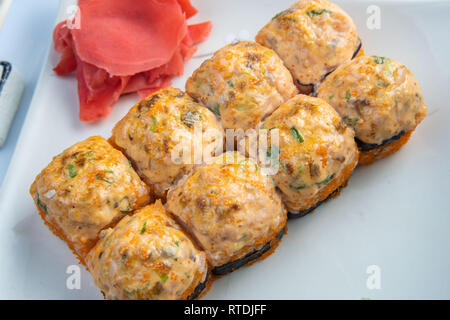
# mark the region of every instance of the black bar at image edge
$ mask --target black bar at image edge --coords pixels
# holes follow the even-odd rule
[[[76,312],[80,317],[97,313],[104,319],[109,314],[116,318],[123,314],[134,317],[155,319],[155,317],[161,315],[163,319],[189,319],[298,319],[311,316],[320,317],[328,314],[336,316],[352,317],[357,315],[365,317],[370,316],[378,316],[382,317],[391,316],[397,313],[402,316],[422,310],[433,310],[433,313],[438,312],[439,308],[448,309],[449,301],[417,300],[374,300],[365,299],[361,300],[344,300],[340,301],[332,300],[319,301],[315,300],[213,300],[187,301],[111,301],[43,300],[8,300],[0,301],[0,306],[4,310],[9,308],[13,311],[23,310],[28,306],[37,313],[44,312],[47,318],[53,314],[58,314],[61,320],[61,312],[55,313],[56,309],[66,310],[70,313]]]

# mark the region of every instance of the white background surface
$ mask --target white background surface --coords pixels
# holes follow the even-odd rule
[[[0,30],[0,60],[5,60],[11,62],[15,68],[20,71],[26,85],[21,102],[7,140],[4,146],[0,148],[0,186],[1,186],[20,133],[42,66],[51,36],[59,4],[59,0],[44,0],[40,1],[32,0],[14,0],[7,15],[4,25]]]
[[[450,298],[450,205],[448,200],[450,188],[450,144],[448,125],[450,118],[449,102],[450,63],[448,58],[450,26],[450,2],[369,1],[381,7],[381,30],[370,30],[366,26],[366,2],[337,1],[355,20],[366,52],[390,57],[401,61],[413,71],[421,84],[429,111],[428,116],[413,135],[410,141],[400,152],[371,166],[358,169],[339,197],[323,205],[311,215],[289,222],[289,231],[277,251],[267,259],[250,267],[241,269],[216,281],[206,298],[289,299],[314,298],[373,299],[390,298]],[[76,82],[74,77],[58,77],[50,70],[57,60],[57,54],[51,51],[27,117],[11,165],[0,192],[0,298],[56,298],[60,299],[101,298],[88,273],[83,270],[81,290],[67,290],[65,269],[77,261],[67,247],[46,229],[35,210],[28,189],[36,174],[50,161],[51,157],[70,145],[91,135],[99,134],[108,137],[112,127],[138,99],[134,94],[122,98],[108,119],[95,124],[85,124],[78,121]],[[201,10],[195,21],[211,19],[215,26],[209,39],[200,46],[199,53],[214,51],[224,45],[231,34],[254,35],[273,15],[290,5],[294,1],[246,0],[221,1],[199,0],[192,2]],[[381,268],[381,290],[368,290],[366,268],[374,264]],[[173,86],[184,88],[184,80],[203,60],[194,58],[186,67],[186,76],[176,81]]]

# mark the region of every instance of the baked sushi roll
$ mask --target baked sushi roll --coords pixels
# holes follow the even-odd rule
[[[385,57],[375,56],[362,56],[341,66],[326,79],[320,86],[318,92],[319,97],[327,101],[336,109],[347,124],[355,130],[356,139],[360,152],[359,164],[366,165],[376,160],[387,156],[395,152],[407,142],[415,128],[425,117],[427,109],[424,103],[423,95],[420,87],[412,72],[400,63]]]
[[[186,92],[197,101],[207,106],[219,116],[224,129],[245,129],[255,128],[259,122],[274,111],[281,103],[294,96],[297,92],[291,75],[275,52],[254,42],[244,41],[228,45],[217,51],[212,58],[205,60],[187,81],[186,86]]]
[[[359,53],[361,45],[354,22],[341,8],[334,4],[324,0],[302,0],[297,2],[289,8],[279,13],[265,26],[259,32],[256,37],[256,41],[264,46],[273,49],[281,58],[292,74],[300,92],[305,94],[314,93],[316,85],[339,65],[350,60]]]
[[[221,275],[228,273],[246,264],[251,263],[272,253],[286,230],[286,211],[269,177],[263,173],[257,164],[252,160],[244,157],[236,152],[227,152],[220,156],[212,159],[206,164],[197,168],[168,192],[166,207],[184,229],[192,235],[207,254],[214,274]]]
[[[157,198],[164,198],[169,187],[177,180],[188,172],[195,165],[210,157],[220,153],[223,149],[223,130],[215,115],[208,109],[197,103],[185,93],[177,89],[167,88],[155,92],[131,108],[125,117],[117,123],[112,132],[111,143],[122,151],[132,162],[137,171],[144,181],[151,186],[152,192]]]
[[[271,131],[275,129],[278,136],[278,143],[272,139],[272,133],[267,137],[269,141],[266,155],[267,159],[259,157],[265,162],[260,164],[265,168],[269,165],[273,167],[272,178],[280,192],[283,201],[288,210],[288,217],[300,217],[310,212],[326,200],[339,194],[341,188],[346,185],[358,161],[358,151],[354,138],[354,132],[345,125],[338,113],[328,104],[324,100],[300,94],[284,103],[270,116],[262,123],[261,128]]]
[[[148,187],[143,183],[126,158],[121,152],[115,149],[103,138],[95,136],[75,144],[53,158],[49,165],[39,173],[30,188],[30,193],[33,198],[43,220],[53,233],[65,241],[83,263],[86,254],[98,240],[98,236],[101,230],[116,223],[119,219],[136,209],[145,206],[150,200]]]
[[[102,292],[106,299],[114,299],[127,300],[131,299],[150,300],[194,299],[200,296],[209,285],[211,279],[208,275],[208,267],[205,253],[196,249],[192,242],[167,215],[163,206],[159,200],[155,203],[138,210],[131,216],[126,216],[114,227],[102,231],[101,238],[88,255],[87,264],[95,282]]]

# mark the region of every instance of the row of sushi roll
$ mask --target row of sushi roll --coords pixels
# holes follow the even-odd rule
[[[204,62],[186,82],[186,93],[172,87],[158,91],[136,104],[114,128],[110,139],[91,137],[63,151],[36,177],[30,191],[43,220],[54,233],[65,241],[91,273],[106,299],[194,299],[205,293],[215,276],[220,276],[271,254],[287,231],[286,218],[303,216],[328,199],[340,193],[358,164],[368,164],[397,150],[406,142],[426,112],[420,87],[411,72],[402,64],[385,57],[363,55],[360,42],[353,20],[336,5],[324,0],[302,0],[275,16],[257,35],[256,42],[244,41],[225,46]],[[224,150],[225,129],[255,129],[256,134],[277,129],[279,134],[278,147],[270,147],[266,156],[277,160],[278,170],[269,175],[262,157],[251,157],[249,137],[240,138],[234,146],[243,152]],[[182,152],[178,148],[182,138],[192,139],[199,124],[201,128],[200,146],[204,162],[182,161]],[[188,159],[196,160],[193,151]]]

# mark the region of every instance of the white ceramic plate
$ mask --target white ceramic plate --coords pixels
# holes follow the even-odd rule
[[[340,299],[423,298],[450,298],[450,168],[449,109],[450,51],[450,3],[442,1],[337,1],[355,20],[366,52],[390,57],[401,61],[413,71],[421,84],[429,111],[428,116],[413,135],[410,141],[400,152],[371,166],[357,169],[348,186],[339,197],[323,205],[311,215],[289,222],[289,232],[275,253],[263,261],[241,269],[216,281],[205,299],[293,299],[336,298]],[[75,76],[59,77],[51,71],[59,56],[50,49],[14,155],[0,194],[0,298],[89,299],[103,298],[88,273],[81,268],[81,289],[67,289],[68,267],[77,261],[65,244],[50,233],[37,214],[27,190],[36,175],[56,154],[74,143],[95,134],[108,137],[113,126],[138,99],[135,94],[123,97],[106,120],[93,124],[80,123],[79,119]],[[193,0],[200,12],[192,21],[213,20],[214,28],[210,38],[200,46],[198,55],[214,51],[237,36],[243,38],[253,38],[259,28],[276,13],[289,6],[294,0],[279,1],[265,0]],[[370,30],[366,25],[368,5],[376,5],[380,8],[381,29]],[[185,76],[174,81],[174,86],[183,88],[186,79],[204,58],[195,58],[186,65]],[[380,289],[367,286],[368,270],[380,271]],[[63,18],[68,4],[75,1],[62,1],[59,20]]]

